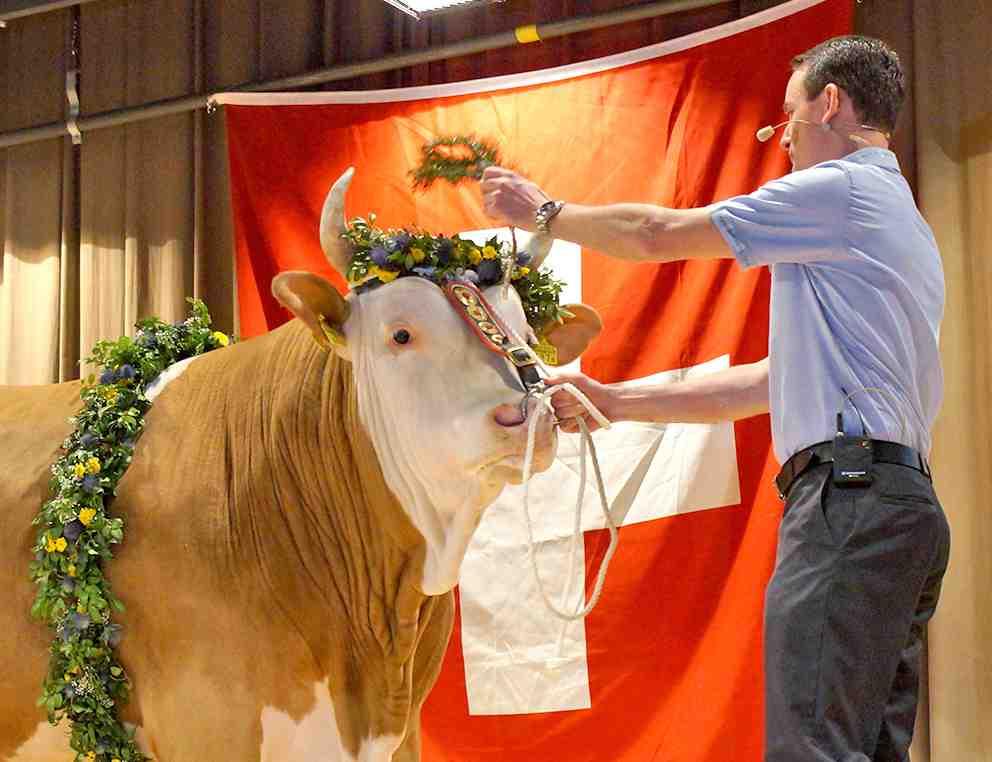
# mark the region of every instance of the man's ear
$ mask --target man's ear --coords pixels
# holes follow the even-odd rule
[[[823,88],[822,95],[824,99],[824,118],[827,122],[840,112],[842,104],[842,97],[845,93],[834,83],[829,83]]]
[[[602,320],[593,308],[583,304],[563,305],[562,309],[570,314],[562,323],[552,321],[544,325],[538,332],[539,342],[552,345],[557,356],[550,365],[562,366],[571,362],[579,356],[598,335],[602,329]]]
[[[308,327],[318,344],[348,360],[347,343],[343,328],[350,312],[350,306],[329,281],[313,273],[302,271],[289,271],[278,274],[272,281],[271,290],[276,299]]]

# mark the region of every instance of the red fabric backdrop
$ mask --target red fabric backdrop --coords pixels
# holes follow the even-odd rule
[[[247,337],[276,326],[288,317],[269,295],[269,281],[282,269],[310,269],[335,279],[321,254],[315,230],[328,185],[350,164],[358,169],[347,203],[349,216],[375,211],[383,226],[417,225],[440,233],[488,227],[475,186],[439,187],[419,196],[411,193],[406,173],[417,163],[421,144],[435,136],[468,131],[499,141],[506,157],[555,197],[585,203],[644,201],[679,207],[697,206],[752,189],[787,170],[787,160],[774,141],[762,145],[753,138],[757,127],[781,120],[781,104],[791,57],[828,37],[849,32],[852,22],[850,0],[827,0],[770,23],[638,63],[557,82],[451,97],[355,104],[227,106],[242,332]],[[489,717],[469,717],[458,623],[438,683],[423,712],[426,761],[575,760],[713,762],[759,760],[762,740],[761,616],[764,588],[772,566],[781,507],[769,483],[775,472],[767,416],[735,424],[741,504],[728,510],[697,512],[625,527],[603,599],[585,623],[592,708],[578,711]],[[728,353],[734,365],[758,360],[767,353],[769,281],[765,271],[742,272],[732,261],[626,266],[592,252],[582,252],[582,298],[602,313],[607,330],[583,359],[583,370],[603,381],[616,381],[694,365]],[[586,565],[595,571],[606,545],[602,532],[586,533]]]

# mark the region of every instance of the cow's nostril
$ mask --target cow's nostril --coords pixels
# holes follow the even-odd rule
[[[494,411],[493,418],[499,425],[507,427],[519,426],[525,422],[526,418],[519,406],[515,405],[504,404],[497,407]]]

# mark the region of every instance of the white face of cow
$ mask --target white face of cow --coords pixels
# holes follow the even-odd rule
[[[502,356],[488,349],[433,282],[417,277],[405,277],[342,300],[327,282],[305,273],[283,273],[273,283],[274,294],[321,338],[320,316],[344,336],[332,349],[352,363],[361,417],[378,456],[386,482],[428,544],[423,590],[427,594],[443,593],[456,585],[462,558],[483,511],[507,484],[521,482],[529,421],[519,410],[525,394],[515,369]],[[343,227],[343,194],[351,174],[346,173],[330,192],[321,225],[321,239],[329,258],[341,273],[346,271],[350,253],[343,252],[339,235]],[[493,286],[483,294],[509,328],[524,340],[530,333],[516,290]],[[548,468],[554,456],[556,439],[549,415],[539,421],[532,467],[534,473]],[[582,347],[599,331],[598,317],[590,321],[586,307],[583,320],[557,327],[554,336],[574,346],[577,333]]]
[[[525,394],[516,374],[502,357],[488,350],[433,283],[419,278],[403,278],[353,298],[351,314],[343,327],[353,364],[360,414],[376,449],[386,482],[434,549],[457,549],[473,532],[484,508],[497,497],[506,483],[521,481],[528,423],[518,411]],[[496,286],[484,295],[519,335],[526,336],[528,331],[516,292],[511,289],[505,300]],[[555,435],[548,416],[540,420],[534,459],[534,472],[548,468],[554,455]],[[439,576],[429,587],[447,589],[455,584],[464,547],[460,549],[454,567],[436,570]]]

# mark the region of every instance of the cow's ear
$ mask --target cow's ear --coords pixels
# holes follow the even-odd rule
[[[553,365],[561,366],[569,363],[581,355],[602,330],[602,320],[593,308],[583,304],[568,304],[561,308],[571,315],[564,318],[563,322],[551,321],[538,331],[539,342],[546,342],[554,347],[556,356]]]
[[[278,274],[272,281],[271,290],[276,299],[306,325],[320,346],[346,357],[347,349],[343,328],[351,307],[329,281],[313,273],[302,271],[289,271]]]

